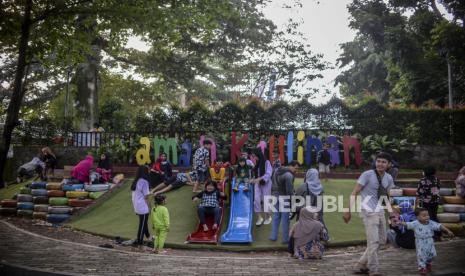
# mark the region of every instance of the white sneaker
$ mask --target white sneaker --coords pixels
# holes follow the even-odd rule
[[[262,217],[260,217],[257,219],[256,226],[258,226],[262,225],[264,221]]]
[[[271,223],[272,221],[272,217],[270,216],[262,223],[265,225],[267,225]]]

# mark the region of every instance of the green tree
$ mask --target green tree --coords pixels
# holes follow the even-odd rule
[[[384,103],[397,103],[407,105],[413,104],[419,106],[430,102],[442,106],[446,103],[448,91],[448,81],[447,66],[448,60],[452,65],[456,102],[461,103],[465,100],[465,90],[463,84],[463,45],[465,44],[463,22],[463,5],[461,1],[443,1],[439,2],[455,17],[451,21],[446,19],[439,10],[435,1],[431,0],[407,1],[394,0],[388,1],[364,0],[354,0],[348,7],[351,16],[350,27],[358,31],[354,40],[340,45],[343,52],[338,61],[340,67],[346,69],[336,78],[336,83],[341,84],[341,93],[351,101],[356,102],[367,95],[373,95]]]

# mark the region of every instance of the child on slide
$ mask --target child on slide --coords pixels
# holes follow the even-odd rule
[[[244,182],[244,192],[247,192],[249,189],[251,175],[251,171],[250,167],[246,164],[246,159],[242,157],[243,158],[240,158],[237,166],[235,171],[236,173],[236,177],[235,186],[233,187],[233,191],[238,192],[239,183]]]
[[[209,214],[214,216],[214,223],[211,230],[217,230],[220,220],[220,212],[219,201],[221,198],[225,199],[225,194],[217,189],[217,183],[210,180],[205,184],[205,190],[199,193],[192,198],[193,202],[200,201],[200,203],[197,210],[199,219],[204,231],[206,232],[210,230],[209,229],[204,218]]]
[[[165,241],[169,230],[170,223],[169,212],[166,206],[166,196],[161,194],[154,197],[155,205],[152,209],[150,217],[151,222],[154,232],[155,237],[153,242],[154,244],[153,253],[157,254],[160,253],[167,253],[163,250]]]
[[[162,183],[155,187],[152,191],[155,195],[162,194],[160,193],[165,193],[172,190],[178,189],[184,185],[188,185],[192,186],[196,183],[198,179],[196,171],[192,171],[188,173],[178,173],[174,179],[173,178],[174,181],[169,180],[165,182],[167,183]]]

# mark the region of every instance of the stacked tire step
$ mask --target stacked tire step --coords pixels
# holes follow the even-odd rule
[[[460,236],[465,236],[465,199],[459,197],[455,195],[455,188],[440,188],[441,204],[438,209],[438,221],[446,227],[450,229],[455,235]],[[400,189],[390,189],[391,202],[395,207],[401,202],[407,200],[414,206],[416,198],[416,188],[404,188]]]
[[[51,223],[61,223],[69,219],[72,214],[93,203],[93,201],[101,196],[110,189],[111,184],[96,184],[92,185],[51,183],[41,182],[33,182],[30,186],[21,188],[16,200],[5,199],[1,201],[0,215],[17,215],[23,217],[46,220]]]

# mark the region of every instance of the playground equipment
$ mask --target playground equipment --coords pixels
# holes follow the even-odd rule
[[[254,240],[252,239],[253,199],[253,188],[246,192],[244,192],[244,184],[242,181],[239,185],[239,191],[235,192],[231,192],[231,196],[230,215],[229,222],[227,230],[221,237],[221,243],[250,243]],[[236,179],[234,177],[232,180],[231,187],[234,187]]]

